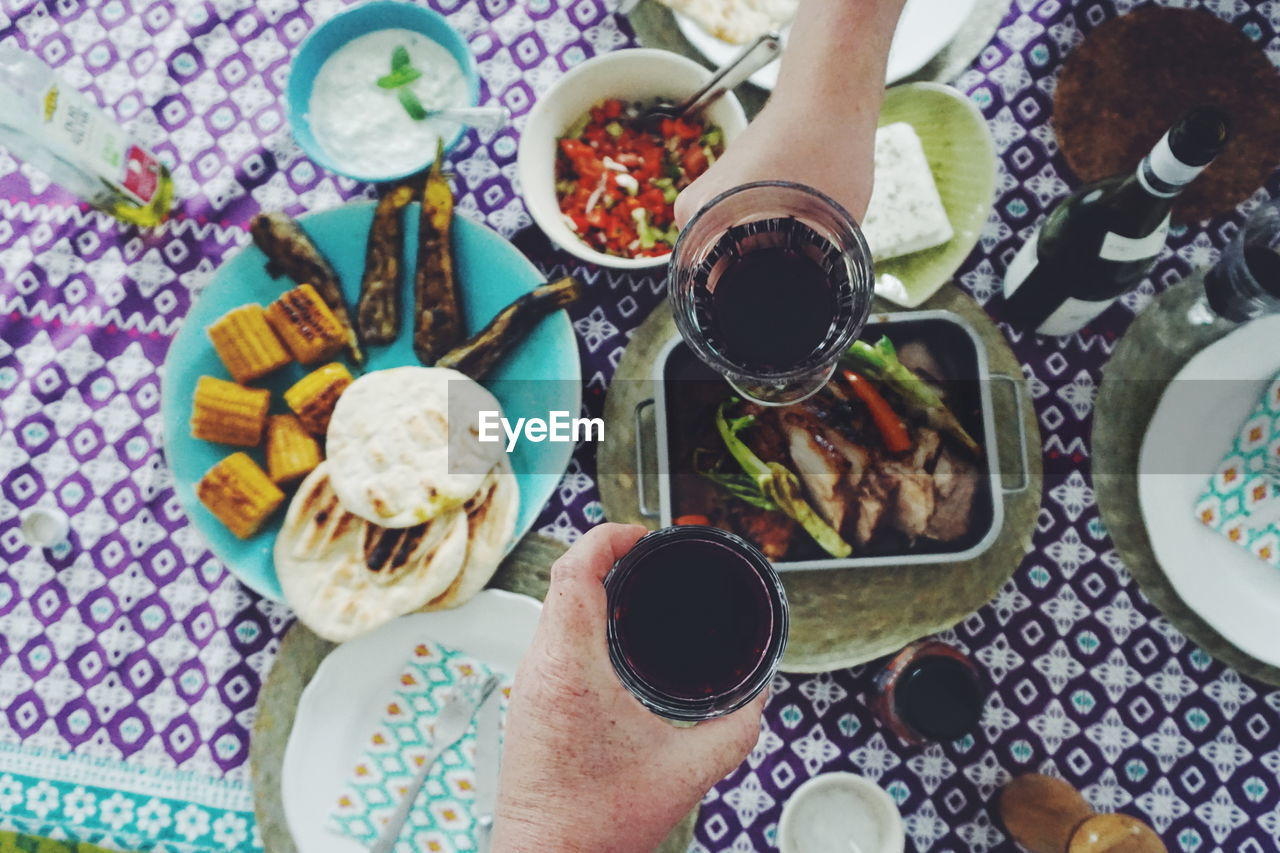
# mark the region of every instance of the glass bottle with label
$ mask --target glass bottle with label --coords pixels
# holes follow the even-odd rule
[[[0,96],[6,107],[0,114],[0,147],[48,175],[50,179],[98,208],[125,222],[145,226],[157,225],[167,217],[173,198],[173,180],[167,168],[156,157],[83,94],[63,84],[47,64],[10,44],[0,46]]]
[[[1180,119],[1130,175],[1115,176],[1080,188],[1054,209],[1010,263],[1004,283],[1005,316],[1014,326],[1046,335],[1062,336],[1077,332],[1125,293],[1139,284],[1164,245],[1168,230],[1170,209],[1175,198],[1223,150],[1229,135],[1229,117],[1223,110],[1208,106],[1191,110]]]

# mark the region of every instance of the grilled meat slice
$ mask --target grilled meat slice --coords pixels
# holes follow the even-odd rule
[[[778,410],[753,404],[744,404],[737,416],[755,415],[756,422],[738,435],[753,453],[765,462],[785,462],[787,451],[787,441],[781,430],[777,414]]]
[[[856,495],[858,514],[855,525],[855,537],[858,544],[864,546],[868,544],[875,535],[884,519],[889,505],[890,495],[884,484],[878,471],[874,467],[864,479]]]
[[[934,473],[934,482],[937,493],[936,508],[925,530],[925,535],[936,540],[947,542],[961,538],[968,533],[978,484],[978,471],[972,463],[946,449],[940,454]]]
[[[918,427],[913,430],[914,446],[910,462],[911,467],[920,470],[927,470],[937,456],[941,446],[941,436],[937,431],[927,427]]]
[[[894,462],[887,462],[882,467],[888,484],[894,495],[892,520],[895,527],[911,537],[924,535],[930,519],[935,510],[935,496],[933,480],[929,474]]]
[[[936,382],[945,379],[945,373],[926,344],[921,341],[912,341],[897,349],[897,354],[899,361],[913,372],[927,381]]]
[[[852,502],[846,479],[850,463],[823,437],[823,426],[802,409],[796,408],[781,415],[782,430],[785,435],[793,469],[797,473],[814,508],[827,523],[839,533],[852,515]]]
[[[728,511],[731,525],[736,532],[755,545],[771,562],[784,559],[790,547],[797,530],[797,523],[780,512],[760,509],[738,501],[731,501]]]
[[[853,442],[842,433],[831,427],[825,427],[822,431],[822,436],[835,452],[839,454],[849,465],[845,475],[845,481],[850,489],[855,489],[859,486],[865,475],[870,461],[870,453],[866,448]]]

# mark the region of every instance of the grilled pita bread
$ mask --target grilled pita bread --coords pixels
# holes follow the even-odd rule
[[[320,636],[335,642],[347,641],[447,593],[466,563],[469,534],[467,511],[457,507],[413,528],[390,530],[375,526],[346,511],[332,488],[328,463],[322,463],[306,478],[291,503],[275,545],[275,567],[287,602],[303,623]]]
[[[304,480],[290,506],[275,545],[275,565],[287,601],[310,630],[331,641],[342,642],[367,632],[403,614],[422,609],[442,609],[461,606],[483,588],[494,575],[514,531],[519,503],[518,485],[505,456],[485,477],[479,490],[465,504],[411,528],[388,529],[374,525],[345,510],[332,486],[329,462],[322,463]]]
[[[519,489],[509,462],[504,458],[493,470],[480,492],[464,505],[469,531],[469,546],[465,565],[449,589],[424,609],[431,610],[453,608],[465,603],[486,586],[493,576],[506,553],[507,547],[514,532],[519,506]]]
[[[493,467],[505,454],[502,443],[478,441],[479,411],[501,412],[501,406],[493,395],[477,383],[452,369],[410,366],[366,373],[350,385],[339,399],[328,428],[326,448],[332,487],[345,509],[383,528],[405,528],[424,523],[459,507],[476,493]]]

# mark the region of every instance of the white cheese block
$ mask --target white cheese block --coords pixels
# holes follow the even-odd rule
[[[862,229],[875,260],[886,260],[946,244],[954,235],[920,140],[913,127],[906,123],[896,123],[878,129],[875,142],[874,187]]]

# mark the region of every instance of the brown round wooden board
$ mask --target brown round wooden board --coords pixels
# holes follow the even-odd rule
[[[1001,533],[990,550],[975,559],[956,563],[814,571],[788,571],[783,574],[791,612],[790,635],[783,670],[793,672],[820,672],[856,665],[888,654],[918,638],[949,628],[989,600],[1018,567],[1029,548],[1041,501],[1042,477],[1039,430],[1032,405],[1023,399],[1023,425],[1027,435],[1029,488],[1005,498],[1005,520]],[[653,445],[652,426],[637,434],[635,411],[640,401],[652,397],[651,373],[658,351],[678,332],[665,302],[635,331],[617,369],[605,403],[606,440],[599,449],[597,479],[608,520],[656,525],[640,512],[637,494],[637,440]],[[970,322],[986,345],[991,372],[1021,379],[1023,372],[1001,333],[979,305],[956,287],[945,287],[920,308],[951,310]],[[998,431],[1001,468],[1008,484],[1018,479],[1019,441],[1016,430],[1002,429]],[[999,382],[993,389],[997,424],[1015,423],[1015,402]],[[653,495],[646,502],[656,505]]]
[[[1131,171],[1184,111],[1200,104],[1217,104],[1232,115],[1232,138],[1222,155],[1187,189],[1175,204],[1174,219],[1193,223],[1233,209],[1262,185],[1280,160],[1280,75],[1261,47],[1236,28],[1207,11],[1166,8],[1147,5],[1111,20],[1091,32],[1065,61],[1055,92],[1053,122],[1066,162],[1083,183]]]

